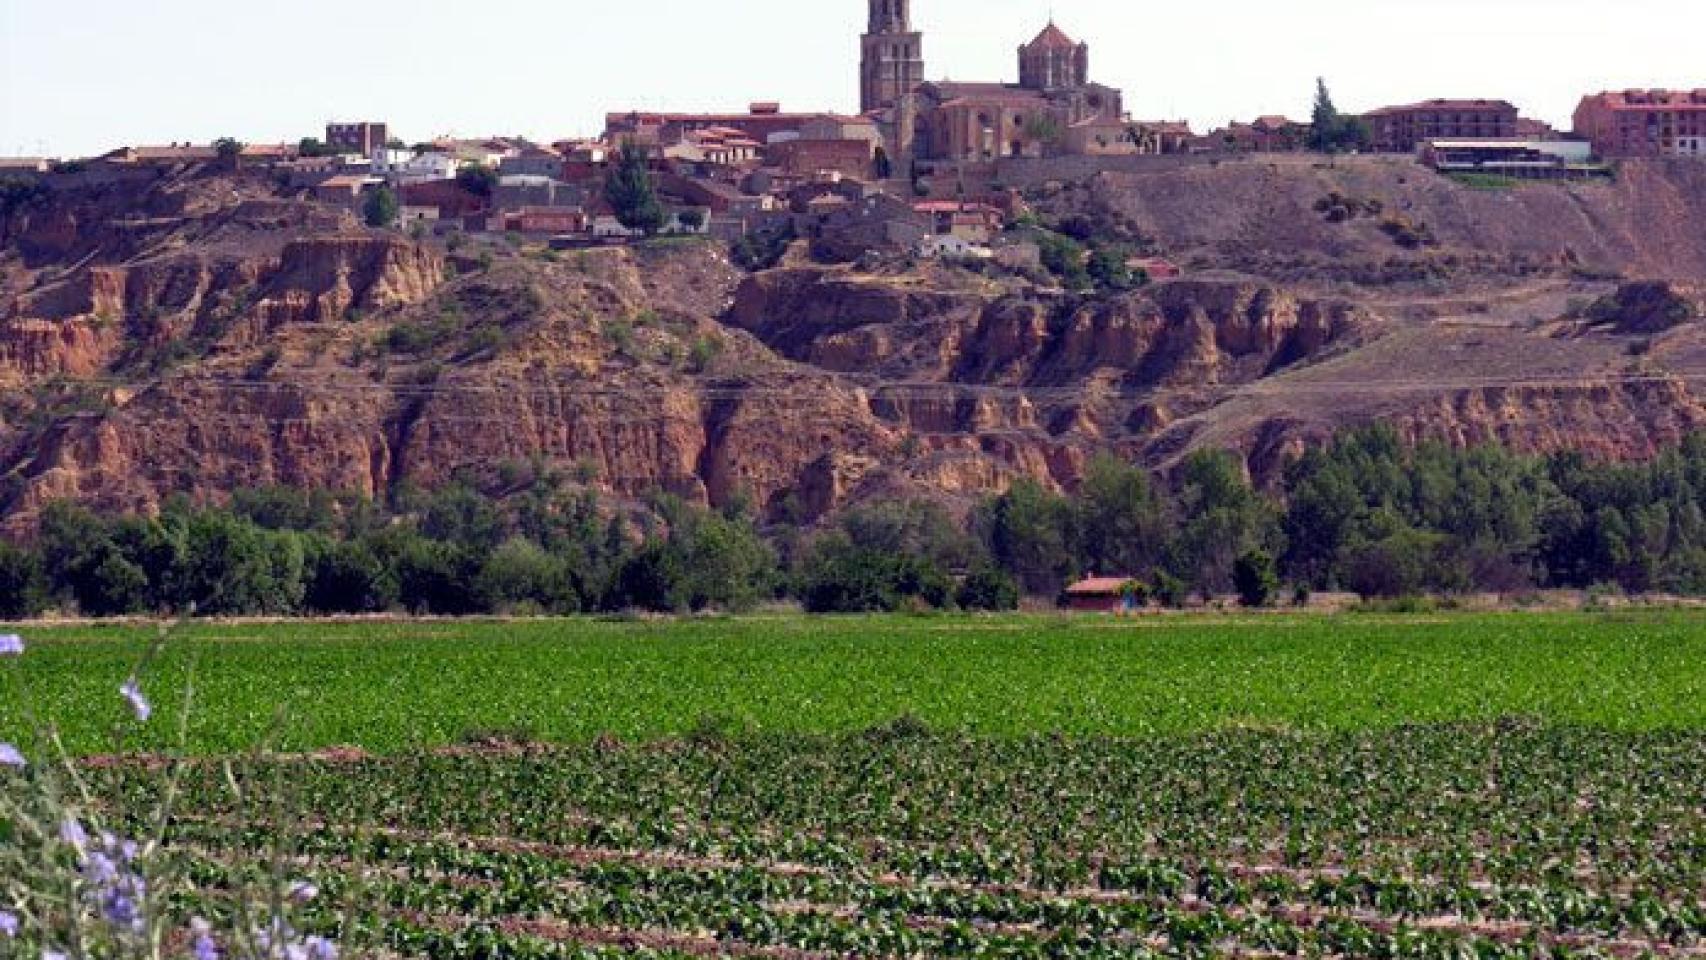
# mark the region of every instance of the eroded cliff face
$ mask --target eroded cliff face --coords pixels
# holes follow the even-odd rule
[[[441,255],[394,237],[337,234],[291,239],[278,257],[178,253],[128,264],[90,266],[15,297],[0,320],[0,383],[22,384],[35,377],[68,376],[87,378],[121,365],[126,356],[194,339],[233,347],[256,346],[282,323],[340,323],[354,310],[389,310],[424,301],[443,280],[444,264]]]
[[[748,500],[772,518],[809,521],[868,499],[922,496],[967,505],[1024,477],[1070,489],[1099,450],[1165,469],[1199,446],[1237,447],[1261,477],[1348,424],[1391,421],[1409,437],[1640,457],[1706,424],[1694,384],[1706,365],[1706,329],[1697,312],[1675,324],[1591,324],[1564,307],[1617,294],[1616,284],[1507,281],[1488,299],[1474,289],[1412,298],[1205,269],[1119,296],[1083,296],[941,264],[861,271],[791,260],[785,268],[748,276],[711,244],[498,257],[489,268],[394,235],[365,231],[335,211],[218,180],[149,187],[128,207],[103,193],[9,218],[0,255],[0,523],[24,535],[45,503],[71,497],[108,509],[150,510],[174,492],[216,500],[236,487],[280,484],[356,491],[373,497],[468,476],[496,481],[506,463],[542,462],[616,499],[664,490],[711,504]],[[1236,260],[1252,244],[1249,231],[1219,250]],[[1698,286],[1672,284],[1677,299],[1698,305]]]

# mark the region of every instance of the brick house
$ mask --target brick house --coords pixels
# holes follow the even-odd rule
[[[554,148],[530,144],[520,149],[514,156],[508,156],[501,159],[498,166],[498,172],[504,176],[542,176],[557,179],[562,178],[564,167],[564,157]]]
[[[1182,269],[1171,261],[1158,257],[1133,257],[1128,259],[1127,264],[1128,268],[1135,271],[1140,271],[1150,279],[1156,281],[1174,279],[1182,275]]]
[[[708,210],[714,215],[744,216],[772,211],[778,204],[773,196],[748,194],[731,183],[670,173],[659,177],[659,187],[664,193],[678,198],[688,205]]]
[[[242,148],[239,155],[240,165],[247,166],[275,167],[299,158],[299,146],[292,144],[249,144]]]
[[[852,198],[838,194],[825,194],[803,205],[804,212],[796,216],[795,232],[810,239],[814,254],[831,260],[850,261],[872,249],[917,250],[922,242],[935,235],[933,217],[915,210],[912,204],[886,193]]]
[[[584,205],[591,191],[586,186],[570,184],[544,176],[516,175],[501,177],[492,197],[494,205],[501,210],[513,210],[525,207],[579,207]]]
[[[211,146],[197,146],[185,143],[154,146],[124,147],[109,153],[100,158],[109,162],[141,165],[164,166],[211,161],[219,158],[217,149]]]
[[[53,162],[43,158],[15,157],[0,157],[0,175],[24,174],[29,175],[44,174],[49,172],[53,166]]]
[[[438,209],[442,220],[460,219],[481,214],[489,208],[488,200],[462,187],[456,180],[437,180],[404,185],[399,189],[402,205],[416,207],[433,207]]]
[[[874,143],[863,139],[799,139],[771,144],[765,151],[765,157],[769,165],[779,168],[787,173],[805,176],[831,171],[852,179],[869,179],[874,173]]]
[[[679,164],[751,167],[758,162],[762,144],[741,130],[729,127],[712,126],[669,134],[669,140],[659,140],[660,153],[663,160]]]
[[[326,126],[325,144],[339,153],[356,154],[370,157],[375,151],[384,147],[388,141],[388,129],[386,123],[362,122],[331,122]]]
[[[1518,109],[1507,101],[1482,99],[1466,100],[1435,99],[1412,105],[1388,107],[1366,114],[1363,119],[1369,124],[1372,149],[1378,152],[1413,153],[1421,143],[1432,140],[1512,139],[1517,136]]]
[[[1584,98],[1576,110],[1574,121],[1574,134],[1591,142],[1595,153],[1606,158],[1671,157],[1706,157],[1706,88],[1691,91],[1635,90],[1602,93]]]
[[[383,184],[383,179],[364,174],[340,174],[324,181],[314,188],[314,199],[324,203],[348,206],[356,206],[367,191]]]
[[[987,246],[1003,229],[1003,217],[999,209],[985,204],[954,201],[925,201],[913,204],[914,211],[930,221],[933,234],[940,236],[953,236],[978,246]]]
[[[577,207],[526,207],[505,214],[505,229],[524,234],[546,234],[557,235],[586,233],[589,228],[588,216],[584,210]]]
[[[1112,577],[1092,577],[1071,585],[1064,591],[1065,607],[1071,611],[1091,613],[1132,613],[1138,611],[1137,595],[1131,588],[1132,581],[1128,578]]]

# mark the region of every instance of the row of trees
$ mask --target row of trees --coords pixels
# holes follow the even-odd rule
[[[1013,580],[986,568],[965,579],[952,575],[971,554],[961,547],[925,545],[964,543],[967,536],[942,511],[910,505],[895,513],[851,514],[840,529],[809,536],[791,529],[772,530],[767,539],[742,507],[711,511],[660,495],[642,512],[609,511],[595,496],[546,477],[522,493],[492,499],[461,483],[429,495],[407,493],[388,509],[356,497],[278,489],[237,491],[229,505],[208,508],[173,499],[156,517],[105,518],[79,506],[59,503],[46,509],[33,547],[0,543],[0,619],[23,619],[56,608],[96,617],[190,611],[206,615],[294,615],[404,611],[428,614],[739,611],[792,596],[813,611],[878,611],[913,607],[1013,609],[1020,600]]]
[[[1534,458],[1487,446],[1462,451],[1435,442],[1409,447],[1388,427],[1349,432],[1289,465],[1271,495],[1252,490],[1237,459],[1217,451],[1192,455],[1163,488],[1145,474],[1105,458],[1095,463],[1077,496],[1065,498],[1025,484],[986,505],[976,520],[1000,567],[1014,572],[1031,593],[1047,594],[1072,577],[1088,571],[1135,576],[1166,601],[1188,595],[1271,594],[1253,582],[1288,583],[1300,590],[1344,590],[1375,597],[1610,586],[1631,592],[1706,594],[1706,436],[1695,436],[1646,463],[1598,464],[1574,452]]]
[[[194,610],[208,615],[361,613],[394,610],[431,613],[741,610],[782,599],[818,613],[917,608],[1013,609],[1023,595],[1052,597],[1083,574],[1131,577],[1147,596],[1170,605],[1235,592],[1254,605],[1282,599],[1282,590],[1342,589],[1373,596],[1615,585],[1632,592],[1706,593],[1706,437],[1696,437],[1644,464],[1598,464],[1573,454],[1529,458],[1494,448],[1408,447],[1390,429],[1374,428],[1345,435],[1289,465],[1272,493],[1253,489],[1238,458],[1218,451],[1193,454],[1165,480],[1109,457],[1098,458],[1070,497],[1025,481],[976,508],[968,524],[927,502],[888,502],[850,511],[828,528],[763,527],[739,505],[715,512],[660,495],[643,510],[618,510],[542,471],[499,498],[460,483],[431,494],[405,493],[384,506],[351,496],[281,490],[238,491],[227,506],[207,507],[174,500],[155,517],[106,518],[67,503],[49,507],[30,546],[0,544],[0,618],[22,618],[55,608],[97,616]]]

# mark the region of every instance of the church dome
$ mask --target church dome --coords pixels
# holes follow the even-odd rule
[[[1052,20],[1027,47],[1028,50],[1072,50],[1078,48],[1078,43],[1073,40],[1066,34]]]
[[[1035,39],[1019,49],[1021,86],[1032,90],[1049,91],[1088,85],[1088,46],[1074,41],[1051,20]]]

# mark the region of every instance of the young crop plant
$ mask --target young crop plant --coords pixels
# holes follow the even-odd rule
[[[1419,633],[1411,618],[1310,619],[1273,615],[1198,623],[910,618],[727,621],[601,624],[566,643],[558,625],[382,625],[348,649],[371,671],[351,678],[430,709],[389,715],[370,699],[359,708],[360,729],[389,727],[385,750],[317,749],[349,738],[293,743],[288,753],[188,741],[189,687],[243,699],[220,723],[273,703],[263,679],[305,659],[323,713],[345,709],[337,638],[266,633],[233,645],[228,625],[184,629],[136,670],[100,653],[101,640],[0,641],[9,682],[67,661],[102,677],[83,710],[124,719],[125,740],[82,762],[50,735],[0,749],[0,830],[28,818],[27,843],[0,832],[0,956],[313,960],[349,957],[539,958],[835,957],[1066,958],[1285,956],[1425,958],[1693,957],[1706,948],[1706,724],[1679,704],[1666,723],[1620,726],[1538,708],[1542,673],[1507,671],[1442,717],[1431,670],[1460,687],[1498,670],[1474,651],[1496,646],[1500,661],[1530,649],[1497,636],[1526,629],[1508,618],[1459,618]],[[1549,672],[1571,671],[1570,645],[1603,665],[1631,646],[1611,672],[1692,676],[1698,621],[1598,615],[1556,620],[1532,639]],[[596,714],[580,734],[553,729],[541,690],[571,688],[577,715]],[[684,711],[674,733],[617,727],[625,712]],[[1143,724],[1117,730],[1085,722],[1132,699],[1148,705]],[[480,716],[482,736],[455,721],[470,700],[532,707]],[[1027,729],[979,728],[942,720],[978,707]],[[1259,700],[1302,696],[1289,722],[1264,722]],[[1408,722],[1373,722],[1370,708],[1408,694]],[[904,691],[875,722],[853,710],[881,690]],[[503,695],[462,696],[475,689],[462,656]],[[1068,692],[1057,713],[1033,713],[1047,688]],[[788,726],[813,710],[834,711],[835,726]],[[439,747],[429,740],[432,725],[468,734]],[[177,752],[148,737],[180,723]],[[219,660],[258,667],[232,685]]]

